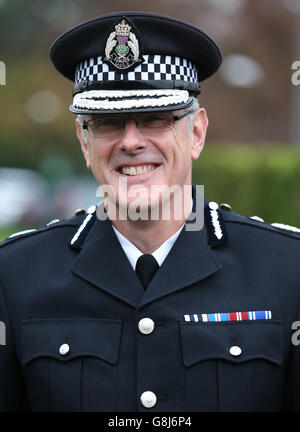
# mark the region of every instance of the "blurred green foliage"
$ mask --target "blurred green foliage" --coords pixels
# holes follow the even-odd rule
[[[193,183],[204,185],[205,196],[209,199],[221,203],[229,203],[235,212],[249,216],[256,215],[262,217],[265,221],[270,223],[277,222],[291,225],[300,226],[300,150],[266,144],[259,147],[249,147],[245,145],[235,146],[223,144],[221,145],[212,145],[208,144],[200,157],[194,164],[193,171]]]

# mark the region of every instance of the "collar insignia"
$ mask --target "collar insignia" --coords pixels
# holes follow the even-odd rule
[[[115,25],[115,29],[108,36],[105,48],[105,54],[104,61],[109,62],[119,71],[127,70],[137,63],[143,61],[139,58],[140,54],[140,42],[138,38],[138,33],[133,23],[124,17],[122,20]]]
[[[218,203],[210,201],[204,209],[204,218],[207,231],[208,242],[212,247],[221,245],[227,243],[227,232],[225,224],[223,218],[222,214],[219,209]]]
[[[88,213],[87,215],[84,219],[82,223],[77,230],[71,241],[69,245],[72,249],[77,249],[77,250],[81,249],[81,247],[88,234],[97,218],[97,208],[96,206],[92,206],[88,209]]]

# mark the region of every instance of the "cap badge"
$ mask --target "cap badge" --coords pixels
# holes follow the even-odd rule
[[[139,57],[140,53],[139,41],[137,35],[131,30],[134,28],[133,24],[129,25],[129,20],[125,18],[115,26],[115,30],[111,32],[107,40],[105,48],[105,56],[104,60],[109,62],[117,69],[122,71],[129,68],[135,64],[142,61]]]

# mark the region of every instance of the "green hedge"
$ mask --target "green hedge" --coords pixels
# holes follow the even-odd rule
[[[229,203],[234,211],[249,216],[258,215],[268,222],[279,222],[300,227],[300,149],[277,146],[260,145],[255,147],[251,146],[213,145],[208,144],[198,160],[193,163],[193,183],[204,185],[205,195],[208,199],[221,203]]]

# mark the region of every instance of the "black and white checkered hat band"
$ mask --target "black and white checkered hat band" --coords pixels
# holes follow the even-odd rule
[[[136,66],[134,70],[126,73],[121,73],[114,70],[106,63],[103,63],[101,56],[83,61],[76,67],[75,76],[75,84],[79,84],[82,80],[95,81],[118,81],[122,80],[127,81],[169,80],[177,80],[195,83],[198,84],[197,71],[196,66],[190,61],[184,58],[165,55],[143,55],[144,62]]]

